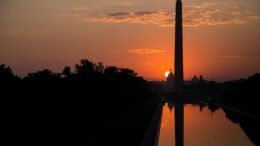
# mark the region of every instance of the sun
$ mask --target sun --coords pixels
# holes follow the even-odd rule
[[[166,79],[170,73],[170,71],[166,71],[165,74]]]

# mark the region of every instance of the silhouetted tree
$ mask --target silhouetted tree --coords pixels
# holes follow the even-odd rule
[[[95,71],[101,73],[105,72],[104,71],[104,67],[105,68],[102,62],[98,62],[96,66],[95,67]]]
[[[75,67],[76,73],[79,74],[90,74],[94,72],[96,67],[96,66],[97,65],[92,62],[86,59],[82,59],[80,62],[80,64],[76,64]]]
[[[130,69],[124,68],[118,68],[114,66],[106,67],[100,62],[94,63],[86,59],[82,59],[79,63],[75,65],[75,73],[69,66],[65,66],[61,73],[53,73],[51,70],[45,69],[35,72],[29,74],[17,84],[11,84],[10,89],[0,80],[0,85],[3,84],[1,94],[6,96],[10,101],[12,109],[16,111],[22,111],[23,113],[32,112],[36,115],[46,112],[49,113],[45,115],[51,116],[53,114],[57,114],[53,117],[47,117],[41,118],[52,122],[43,122],[37,126],[46,128],[51,136],[52,134],[57,145],[87,145],[95,145],[100,139],[96,134],[100,131],[109,131],[105,125],[114,121],[121,124],[114,127],[120,131],[110,132],[118,136],[106,136],[101,139],[114,139],[111,137],[117,137],[122,135],[121,139],[124,137],[122,133],[131,135],[125,137],[132,137],[131,133],[135,135],[140,135],[135,138],[136,144],[127,144],[132,146],[138,144],[138,139],[141,139],[152,116],[157,104],[145,103],[146,97],[150,97],[146,82],[142,77],[137,77],[137,73]],[[12,70],[4,65],[0,65],[0,79],[8,79],[14,77]],[[122,130],[125,125],[131,125],[131,132]],[[131,113],[131,116],[124,115]],[[13,104],[16,100],[17,104]],[[58,114],[55,112],[63,112]],[[50,125],[45,124],[50,123]]]
[[[0,86],[4,88],[8,88],[13,87],[18,85],[18,81],[20,81],[20,78],[14,75],[11,68],[10,67],[3,64],[1,64],[0,67]]]
[[[62,72],[62,74],[66,77],[68,77],[72,75],[71,68],[69,66],[65,66]]]
[[[133,70],[127,68],[123,68],[121,69],[120,70],[120,74],[125,75],[123,76],[127,76],[136,77],[137,75],[137,73]]]
[[[10,67],[8,66],[3,65],[5,64],[1,64],[0,67],[0,80],[1,82],[5,82],[14,78],[15,77]]]
[[[51,70],[47,69],[45,69],[40,71],[39,71],[35,73],[29,73],[28,76],[25,77],[25,81],[26,80],[37,82],[45,82],[45,83],[49,82],[53,82],[60,78],[59,74],[55,73],[54,74]]]
[[[109,75],[114,75],[119,73],[119,69],[117,67],[113,66],[108,66],[110,67],[106,67],[104,71],[104,74]]]

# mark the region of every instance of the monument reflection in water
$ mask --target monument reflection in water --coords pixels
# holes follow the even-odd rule
[[[176,142],[176,146],[183,146],[184,136],[184,105],[182,103],[179,103],[175,104],[175,113],[174,111],[175,117],[175,131],[176,135],[175,136]]]
[[[163,107],[163,112],[160,130],[159,141],[158,146],[194,146],[198,145],[201,146],[217,146],[221,145],[236,146],[249,146],[254,145],[249,139],[243,131],[238,124],[233,123],[225,117],[225,113],[222,109],[218,109],[213,113],[205,106],[204,108],[198,105],[185,104],[174,104],[171,102],[167,102]]]

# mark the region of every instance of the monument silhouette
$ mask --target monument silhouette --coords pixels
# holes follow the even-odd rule
[[[182,4],[181,0],[177,0],[176,5],[176,11],[175,28],[175,51],[174,74],[175,74],[174,89],[175,91],[179,91],[183,89],[183,42],[182,25]]]

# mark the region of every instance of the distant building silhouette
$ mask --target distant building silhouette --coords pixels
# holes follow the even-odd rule
[[[199,80],[196,75],[192,78],[191,82],[192,84],[196,84],[199,83]]]
[[[171,70],[170,71],[170,72],[167,77],[166,80],[166,90],[169,91],[173,91],[174,89],[174,83],[175,85],[174,81],[174,79],[175,81],[174,76]]]
[[[202,83],[204,82],[203,76],[201,75],[200,74],[199,82]]]
[[[174,90],[177,91],[182,90],[183,88],[183,42],[182,25],[182,4],[181,0],[177,0],[176,4],[176,8],[175,31],[175,65],[174,69],[175,77],[175,83]]]

